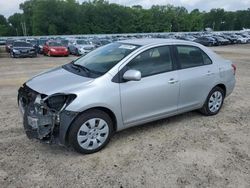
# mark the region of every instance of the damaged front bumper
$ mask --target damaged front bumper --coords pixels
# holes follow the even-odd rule
[[[44,102],[48,97],[47,95],[40,94],[34,91],[25,85],[18,90],[18,103],[20,111],[23,116],[23,121],[24,129],[28,138],[32,139],[35,138],[47,143],[58,143],[63,145],[67,144],[66,135],[67,137],[67,132],[72,122],[78,113],[65,110],[66,106],[66,102],[59,111],[51,108]]]

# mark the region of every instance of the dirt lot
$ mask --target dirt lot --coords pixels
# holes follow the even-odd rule
[[[237,85],[232,95],[225,100],[224,106],[219,114],[214,117],[205,117],[196,112],[192,112],[130,129],[117,133],[106,148],[100,152],[90,155],[80,155],[69,148],[53,145],[42,144],[37,141],[28,140],[24,133],[16,102],[17,90],[22,83],[30,77],[49,68],[68,62],[76,57],[60,58],[51,58],[45,57],[20,59],[0,58],[0,146],[0,187],[151,187],[233,187],[250,187],[250,45],[235,46],[217,47],[212,49],[221,54],[221,55],[234,61],[237,66]]]

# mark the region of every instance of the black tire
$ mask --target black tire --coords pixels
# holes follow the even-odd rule
[[[69,129],[68,139],[69,143],[77,152],[85,154],[89,154],[94,153],[104,148],[108,143],[113,133],[113,124],[112,120],[109,115],[104,112],[100,110],[94,109],[95,110],[90,110],[83,113],[75,119],[75,120],[71,126],[70,131]],[[107,137],[105,141],[99,146],[95,149],[86,149],[80,146],[80,145],[78,142],[77,138],[79,130],[84,123],[93,118],[99,118],[106,121],[107,125],[109,129]]]
[[[10,52],[10,56],[13,58],[17,58],[16,57],[14,52]]]
[[[200,112],[204,115],[208,116],[212,116],[218,114],[221,109],[222,108],[225,96],[225,91],[220,87],[217,86],[213,88],[208,95],[208,96],[203,106],[200,110]],[[222,95],[222,101],[220,106],[218,110],[214,111],[214,112],[210,110],[209,105],[209,101],[211,97],[215,92],[220,92]]]
[[[76,48],[76,56],[80,56],[80,54],[78,48]]]

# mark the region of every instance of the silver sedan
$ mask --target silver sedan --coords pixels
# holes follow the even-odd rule
[[[156,39],[140,39],[115,42],[99,48],[80,58],[75,61],[36,76],[25,83],[19,90],[18,99],[19,107],[23,115],[24,127],[28,138],[36,138],[46,142],[58,142],[64,145],[71,145],[80,153],[92,153],[100,150],[108,143],[113,133],[134,126],[194,110],[198,110],[207,116],[216,115],[220,110],[226,97],[232,93],[235,85],[235,74],[236,68],[231,62],[220,57],[209,49],[196,43],[178,40]]]

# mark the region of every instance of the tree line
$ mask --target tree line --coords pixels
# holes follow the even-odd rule
[[[201,31],[207,28],[211,28],[216,31],[221,30],[241,30],[243,27],[250,28],[250,7],[246,10],[233,11],[226,11],[223,9],[213,9],[208,12],[202,12],[197,9],[195,9],[190,12],[184,7],[174,6],[169,4],[164,6],[154,5],[149,9],[145,9],[139,5],[129,7],[116,4],[103,0],[97,0],[79,3],[75,0],[30,0],[22,3],[19,6],[23,13],[15,13],[7,19],[2,15],[0,15],[0,36],[21,36],[25,34],[30,35],[58,35],[81,34],[100,34],[123,33],[136,33],[159,32]]]

